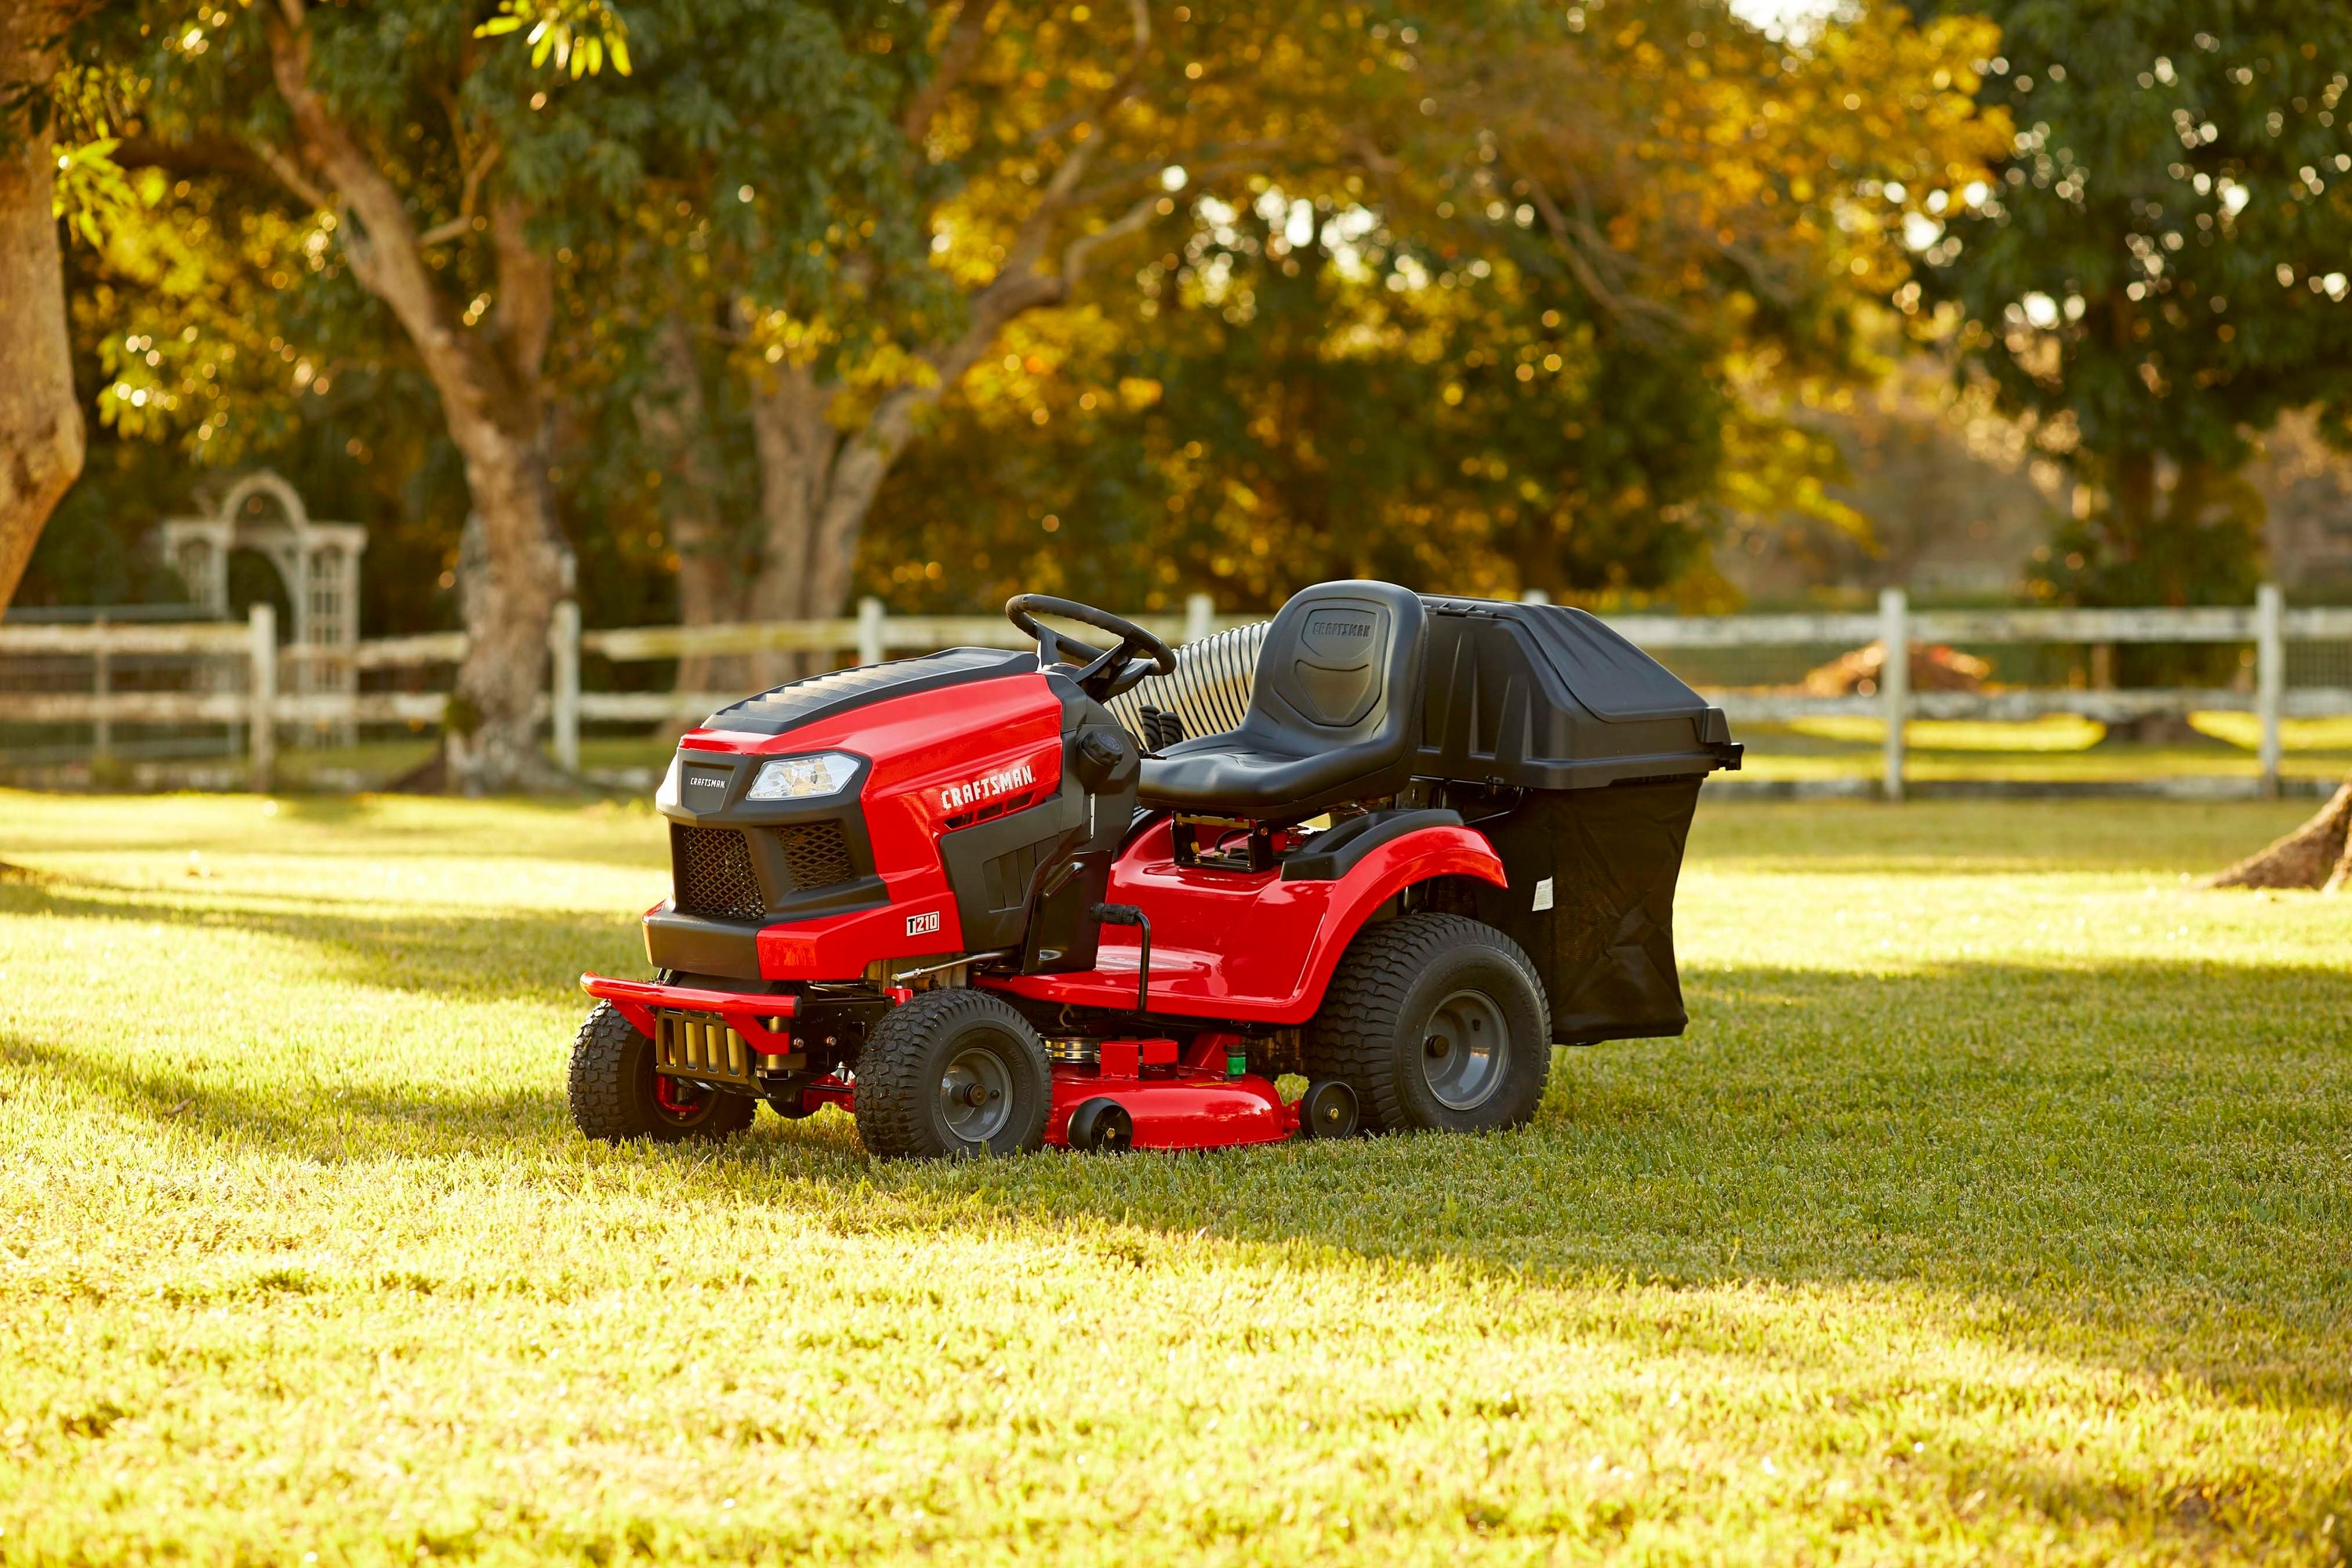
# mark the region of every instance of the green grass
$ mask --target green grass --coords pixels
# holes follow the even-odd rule
[[[421,1558],[880,1561],[2120,1561],[2342,1562],[2352,1498],[2352,899],[2198,893],[2182,883],[2292,823],[2294,805],[1706,805],[1680,900],[1689,1037],[1569,1052],[1535,1126],[1495,1139],[1402,1138],[1197,1156],[1042,1156],[965,1166],[876,1166],[834,1111],[713,1151],[591,1148],[568,1129],[560,1086],[581,968],[640,966],[631,916],[662,890],[658,823],[636,806],[1,795],[0,1032],[0,1561],[415,1562]]]
[[[2147,744],[2110,738],[2105,725],[2070,716],[2054,716],[2029,722],[1913,721],[1906,725],[1907,778],[1922,781],[1970,780],[2079,783],[2199,777],[2258,778],[2258,729],[2250,714],[2202,713],[2190,719],[2200,735],[2182,743]],[[1883,721],[1857,715],[1738,725],[1737,736],[1748,746],[1742,771],[1748,776],[1778,780],[1875,778],[1882,766]],[[2283,728],[2283,773],[2291,778],[2337,780],[2352,770],[2352,726],[2336,720],[2288,721]]]
[[[2105,725],[2059,714],[2026,722],[1916,720],[1906,725],[1909,777],[1923,781],[1973,780],[2075,783],[2194,777],[2258,778],[2258,726],[2251,714],[2214,712],[2191,716],[2199,735],[2180,744],[2142,744],[2109,738]],[[1875,779],[1882,767],[1883,721],[1851,715],[1736,726],[1746,746],[1745,776],[1770,780]],[[296,792],[382,789],[429,759],[436,743],[428,733],[404,738],[371,740],[352,747],[309,749],[287,743],[277,752],[277,787]],[[2288,720],[2283,724],[2284,773],[2294,778],[2337,780],[2352,770],[2352,719]],[[592,734],[582,741],[582,767],[593,779],[657,774],[674,752],[665,734]],[[222,755],[188,765],[241,780],[242,759]],[[131,764],[121,762],[98,771],[97,783],[111,787],[130,782]]]

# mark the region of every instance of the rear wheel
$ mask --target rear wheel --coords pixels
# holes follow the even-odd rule
[[[589,1138],[613,1142],[645,1138],[660,1143],[696,1140],[720,1141],[750,1126],[757,1109],[752,1100],[656,1073],[652,1044],[608,1001],[600,1001],[588,1016],[574,1039],[568,1079],[568,1101],[576,1126]]]
[[[1342,1080],[1354,1091],[1362,1125],[1369,1130],[1489,1131],[1526,1123],[1541,1098],[1549,1069],[1549,1023],[1545,994],[1533,965],[1517,945],[1493,927],[1459,916],[1421,912],[1369,927],[1360,932],[1338,965],[1321,1008],[1305,1033],[1304,1053],[1311,1075]]]
[[[855,1106],[860,1135],[870,1152],[881,1157],[927,1157],[1010,1153],[1041,1147],[1051,1104],[1050,1071],[1042,1041],[1026,1021],[1006,1003],[987,993],[961,987],[923,992],[886,1016],[857,1053]]]

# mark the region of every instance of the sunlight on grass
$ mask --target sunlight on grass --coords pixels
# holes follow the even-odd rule
[[[569,1129],[561,1086],[580,969],[643,967],[634,917],[665,888],[660,822],[641,806],[205,798],[91,800],[0,797],[0,1560],[649,1560],[1267,1561],[1791,1560],[2336,1561],[2352,1513],[2352,899],[2198,893],[2182,883],[2293,824],[2294,805],[1704,805],[1681,902],[1690,1036],[1568,1053],[1535,1127],[1495,1139],[1393,1139],[1216,1154],[877,1166],[836,1111],[704,1152],[590,1147]]]
[[[2047,752],[2084,751],[2098,743],[2106,734],[2105,725],[2076,715],[2053,714],[2029,721],[1910,720],[1904,726],[1906,745],[1920,751]],[[1883,743],[1887,730],[1884,720],[1857,715],[1826,715],[1789,721],[1787,727],[1794,732],[1825,740],[1875,746]]]
[[[2326,751],[2340,752],[2352,751],[2352,717],[2305,719],[2284,718],[2280,721],[2281,746],[2287,751]],[[2250,712],[2210,711],[2192,714],[2189,721],[2199,731],[2250,752],[2259,748],[2261,731],[2259,717]]]

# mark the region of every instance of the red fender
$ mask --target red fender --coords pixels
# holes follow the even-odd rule
[[[1114,868],[1108,900],[1139,907],[1152,923],[1150,1009],[1155,1014],[1286,1025],[1302,1024],[1317,1011],[1341,953],[1372,912],[1409,886],[1440,877],[1464,876],[1507,887],[1503,865],[1485,836],[1465,826],[1421,828],[1374,848],[1337,881],[1283,881],[1278,869],[1249,874],[1177,868],[1169,826],[1162,822],[1132,845]],[[1035,999],[1100,1007],[1133,1007],[1139,946],[1133,928],[1105,927],[1096,969],[1076,973],[985,979],[984,984]]]

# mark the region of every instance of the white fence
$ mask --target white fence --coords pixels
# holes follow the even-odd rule
[[[2239,644],[2253,648],[2253,679],[2246,688],[2092,689],[2042,686],[1977,691],[1910,691],[1907,658],[1884,660],[1876,692],[1828,697],[1738,688],[1706,690],[1737,723],[1832,715],[1876,716],[1887,721],[1879,787],[1889,800],[1905,795],[1906,719],[2022,720],[2068,713],[2107,721],[2208,710],[2251,711],[2259,717],[2262,784],[2274,790],[2280,775],[2282,719],[2352,714],[2352,688],[2288,688],[2286,648],[2291,642],[2352,642],[2352,608],[2287,609],[2278,588],[2265,585],[2247,607],[1913,611],[1901,590],[1885,592],[1877,614],[1699,616],[1626,616],[1611,623],[1653,652],[1821,646]],[[89,690],[0,693],[0,724],[89,724],[101,742],[119,724],[223,724],[243,728],[254,787],[268,787],[278,730],[303,725],[439,723],[446,694],[431,690],[299,693],[279,673],[304,659],[336,659],[364,671],[457,664],[467,649],[460,632],[372,640],[339,651],[278,646],[273,610],[257,604],[247,623],[0,626],[0,656],[86,657],[93,671]],[[557,761],[576,772],[583,722],[688,723],[740,694],[583,690],[583,656],[625,663],[775,650],[854,655],[858,664],[953,645],[1023,647],[1022,637],[999,616],[895,616],[868,598],[855,617],[821,621],[582,631],[576,605],[561,605],[551,634],[551,685],[545,709]],[[215,677],[189,690],[114,690],[108,672],[117,658],[173,654],[213,663]],[[1132,617],[1159,635],[1185,642],[1260,616],[1217,616],[1206,596],[1194,595],[1182,615]]]

